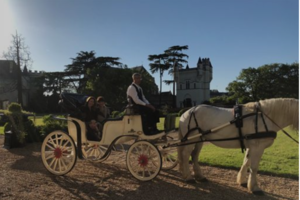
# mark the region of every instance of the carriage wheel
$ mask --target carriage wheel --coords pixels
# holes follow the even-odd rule
[[[87,144],[82,147],[82,149],[83,157],[88,160],[94,162],[102,162],[106,160],[109,157],[110,153],[110,151],[107,156],[103,158],[102,157],[106,152],[108,148],[106,145],[92,144]]]
[[[47,135],[42,144],[41,151],[42,160],[44,165],[49,172],[56,175],[62,175],[66,174],[72,170],[75,165],[77,158],[77,153],[74,141],[73,140],[69,135],[61,131],[55,131]]]
[[[176,167],[178,163],[177,152],[177,147],[171,147],[163,148],[162,146],[158,146],[158,148],[160,152],[162,159],[162,169],[165,170],[170,170]]]
[[[151,180],[157,176],[160,171],[162,164],[161,156],[156,146],[155,146],[149,142],[145,141],[138,141],[131,145],[127,153],[126,161],[127,167],[131,173],[134,177],[141,181],[147,181]]]
[[[115,144],[112,149],[112,150],[120,152],[125,152],[126,151],[124,145],[122,144]]]

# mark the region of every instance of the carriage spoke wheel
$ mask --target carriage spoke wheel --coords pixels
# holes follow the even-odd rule
[[[171,147],[163,148],[163,146],[159,145],[158,148],[160,152],[162,159],[162,169],[165,170],[170,170],[176,167],[178,163],[177,152],[177,147]]]
[[[41,151],[41,155],[43,163],[47,170],[51,173],[57,175],[62,175],[66,174],[72,170],[76,162],[77,158],[77,154],[75,144],[72,138],[67,134],[61,131],[55,131],[47,135],[42,144]]]
[[[131,145],[127,153],[126,161],[127,167],[133,176],[139,180],[143,181],[147,181],[151,180],[157,176],[160,171],[162,164],[161,156],[156,146],[155,146],[149,142],[145,141],[139,141]]]
[[[110,153],[110,152],[108,153],[106,157],[102,158],[103,156],[106,152],[108,148],[106,145],[93,144],[87,143],[89,144],[83,145],[82,149],[83,157],[88,160],[94,162],[102,162],[104,161],[109,157]]]

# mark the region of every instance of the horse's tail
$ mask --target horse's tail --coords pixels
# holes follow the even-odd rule
[[[184,146],[180,146],[177,148],[177,152],[179,167],[179,171],[182,172],[182,167],[183,163],[182,162],[183,158],[183,154]],[[180,127],[179,126],[178,134],[178,138],[180,141],[183,137],[183,135],[182,135]]]

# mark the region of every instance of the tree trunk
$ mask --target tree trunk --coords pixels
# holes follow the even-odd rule
[[[175,87],[176,79],[175,81],[176,73],[176,61],[174,61],[173,66],[173,108],[176,108],[176,98],[175,91]]]
[[[161,106],[161,100],[162,86],[162,71],[160,67],[160,88],[159,101],[159,106]]]
[[[22,75],[20,63],[20,58],[19,51],[20,45],[18,41],[17,43],[17,61],[18,67],[17,74],[18,72],[17,77],[17,82],[18,98],[18,102],[23,108],[23,100],[22,96],[23,98],[22,91]]]

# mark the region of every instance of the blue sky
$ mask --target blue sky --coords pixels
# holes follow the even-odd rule
[[[199,58],[210,58],[213,68],[213,79],[211,83],[211,88],[224,92],[228,84],[236,79],[242,69],[250,67],[258,67],[265,64],[278,63],[288,63],[299,62],[299,5],[298,0],[185,0],[0,0],[0,59],[10,45],[11,35],[17,31],[25,38],[25,42],[29,47],[33,61],[31,70],[56,71],[63,71],[66,65],[71,64],[71,58],[76,57],[79,51],[95,51],[97,56],[104,56],[121,57],[120,61],[130,67],[142,65],[149,71],[149,65],[148,56],[152,54],[160,54],[170,47],[176,45],[189,45],[189,50],[183,52],[189,55],[188,63],[190,67],[195,67]],[[162,91],[172,91],[172,86],[164,86]],[[156,79],[156,84],[159,85],[158,74],[153,74]],[[165,72],[164,79],[170,79]]]

